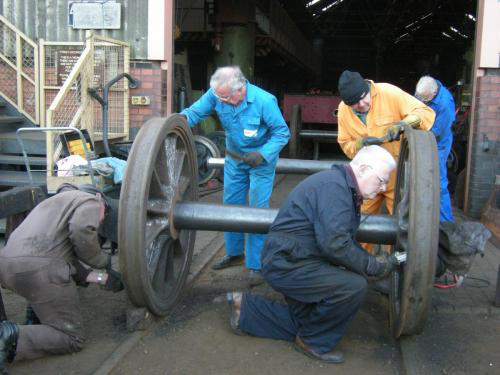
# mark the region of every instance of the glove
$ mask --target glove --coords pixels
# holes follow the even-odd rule
[[[108,271],[107,269],[108,277],[106,282],[102,287],[102,289],[107,291],[111,291],[115,293],[120,291],[124,289],[124,284],[123,286],[122,278],[120,273],[111,269],[109,269]]]
[[[401,121],[403,123],[410,126],[414,129],[418,129],[420,125],[421,121],[421,120],[419,116],[414,114],[410,114]]]
[[[373,145],[378,145],[382,144],[382,140],[378,138],[374,137],[367,137],[359,139],[355,142],[356,152],[360,150],[362,148],[366,146]]]
[[[261,154],[258,152],[248,152],[250,153],[246,153],[243,157],[243,161],[247,164],[253,167],[255,167],[259,165],[263,162],[263,158]]]
[[[403,122],[397,122],[397,123],[390,127],[387,132],[386,135],[388,139],[390,142],[395,141],[400,139],[400,135],[404,132],[404,126],[407,125]]]
[[[393,255],[385,254],[385,253],[376,257],[370,255],[366,269],[366,275],[374,277],[378,279],[382,279],[388,276],[398,266],[398,262],[397,258]]]
[[[75,268],[76,272],[75,274],[72,274],[72,277],[75,282],[77,286],[84,287],[88,287],[89,283],[86,281],[88,276],[92,271],[92,269],[84,266],[77,260],[76,260],[72,262],[73,267]]]

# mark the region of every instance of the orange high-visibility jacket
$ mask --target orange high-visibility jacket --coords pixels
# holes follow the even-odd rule
[[[376,83],[370,81],[371,106],[367,116],[366,125],[363,124],[350,107],[346,105],[343,101],[339,104],[338,113],[338,142],[346,155],[352,159],[356,153],[356,149],[355,144],[358,139],[370,136],[373,137],[381,137],[385,136],[387,131],[394,123],[402,120],[410,114],[418,115],[421,120],[419,128],[423,130],[428,130],[432,127],[435,117],[434,111],[416,98],[397,87],[387,83]],[[399,155],[400,141],[395,141],[381,145],[390,152],[397,160]]]

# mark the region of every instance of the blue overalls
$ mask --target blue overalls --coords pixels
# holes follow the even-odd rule
[[[194,126],[210,115],[216,112],[224,128],[226,137],[225,148],[240,154],[257,151],[263,156],[264,160],[259,166],[253,167],[241,161],[226,156],[224,170],[224,189],[223,200],[224,204],[247,205],[251,207],[268,208],[270,196],[272,192],[275,169],[279,153],[288,141],[290,134],[286,123],[277,104],[276,98],[271,94],[247,82],[245,99],[237,107],[221,102],[214,94],[212,88],[208,91],[196,102],[190,107],[180,112],[188,118],[189,126]],[[246,246],[246,268],[254,270],[261,270],[261,265],[260,259],[265,235],[248,234]],[[242,255],[245,251],[245,234],[225,232],[226,254],[230,256]]]
[[[447,166],[447,161],[453,142],[452,126],[455,120],[455,104],[452,96],[448,90],[444,87],[440,81],[436,80],[439,87],[437,94],[431,101],[426,103],[431,108],[436,112],[435,121],[431,130],[435,135],[437,143],[439,160],[440,180],[440,222],[450,222],[454,221],[451,204],[450,195],[448,189]]]
[[[360,204],[353,175],[343,166],[334,166],[331,170],[319,172],[303,180],[289,195],[280,209],[267,237],[262,256],[262,270],[264,278],[271,287],[285,296],[286,305],[261,296],[248,293],[243,294],[239,327],[242,331],[255,336],[292,341],[297,335],[310,347],[318,353],[326,353],[336,346],[346,332],[347,326],[361,306],[367,290],[365,271],[370,255],[353,239],[360,223]]]

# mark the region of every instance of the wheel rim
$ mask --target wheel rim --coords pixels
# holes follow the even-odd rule
[[[182,230],[177,233],[170,225],[170,216],[176,201],[183,199],[191,201],[198,199],[197,178],[198,174],[193,142],[191,132],[182,116],[175,115],[168,118],[154,118],[145,123],[138,134],[130,152],[127,168],[123,182],[120,198],[118,233],[119,237],[120,265],[125,286],[132,303],[141,307],[146,307],[156,315],[165,315],[176,302],[184,284],[189,270],[196,232],[192,230]]]
[[[207,167],[207,162],[208,158],[220,158],[221,154],[216,144],[208,138],[202,136],[196,135],[194,139],[197,154],[198,164],[198,183],[203,184],[214,178],[218,175],[219,171],[216,169]]]
[[[392,250],[406,253],[406,262],[395,272],[391,276],[390,309],[390,318],[391,330],[395,338],[404,335],[418,334],[423,330],[427,317],[431,301],[431,294],[435,271],[435,265],[437,253],[439,228],[439,168],[436,144],[432,133],[414,130],[407,127],[402,140],[398,164],[394,204],[394,212],[397,216],[399,229],[396,243]],[[410,233],[409,228],[413,229]]]

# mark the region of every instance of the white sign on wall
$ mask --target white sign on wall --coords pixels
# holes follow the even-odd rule
[[[120,29],[121,19],[121,4],[114,1],[104,0],[94,0],[90,1],[68,1],[68,25],[76,29]]]

